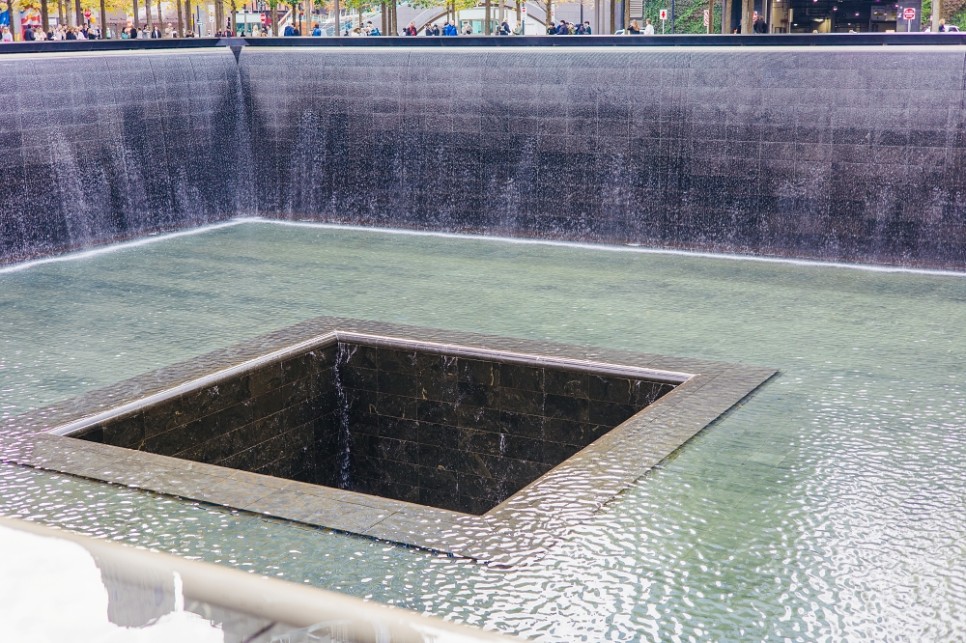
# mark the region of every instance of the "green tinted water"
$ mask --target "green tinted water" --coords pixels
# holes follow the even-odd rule
[[[0,275],[0,414],[7,417],[316,316],[331,315],[771,366],[782,374],[557,545],[545,559],[505,572],[351,536],[322,532],[9,465],[0,468],[0,511],[355,594],[544,640],[666,638],[727,639],[798,638],[952,639],[966,629],[966,387],[960,366],[966,359],[966,278],[595,250],[583,248],[249,223]]]

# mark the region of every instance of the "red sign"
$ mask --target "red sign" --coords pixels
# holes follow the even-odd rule
[[[916,9],[912,7],[908,7],[903,9],[903,19],[909,21],[916,19]]]
[[[667,20],[668,9],[661,9],[660,12],[660,20],[665,21]]]
[[[89,19],[91,17],[91,13],[90,9],[85,9],[83,13],[84,17]]]

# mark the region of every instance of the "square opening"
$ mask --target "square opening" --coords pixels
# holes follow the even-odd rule
[[[82,428],[70,437],[470,514],[484,514],[675,388],[676,382],[642,376],[642,370],[505,352],[345,333],[303,351],[236,369],[212,382],[203,378],[180,388],[178,394]]]

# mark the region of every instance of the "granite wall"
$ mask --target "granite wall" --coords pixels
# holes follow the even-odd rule
[[[243,47],[237,57],[227,46],[186,51],[104,52],[70,56],[0,55],[0,78],[9,101],[0,122],[0,263],[242,215],[555,239],[966,270],[966,134],[964,92],[966,54],[959,47],[629,47],[562,47],[472,46],[395,47],[385,46]]]
[[[317,454],[334,454],[338,448],[338,415],[332,405],[334,384],[331,374],[335,363],[335,347],[328,347],[256,367],[92,427],[72,436],[91,441],[305,482],[316,482],[320,476],[319,467],[329,464]]]
[[[71,437],[469,513],[482,514],[673,389],[673,384],[552,367],[500,362],[452,355],[341,342],[250,369],[81,431]]]
[[[244,121],[240,104],[240,87],[235,58],[227,48],[189,52],[171,51],[160,53],[128,52],[64,55],[0,55],[0,77],[5,97],[0,123],[0,264],[163,230],[176,229],[233,217],[244,210],[238,178],[249,166],[247,136],[240,135]]]
[[[950,48],[754,48],[708,47],[583,49],[447,48],[402,50],[309,49],[270,51],[248,46],[240,54],[240,72],[253,132],[259,211],[266,216],[403,227],[844,261],[966,269],[966,128],[964,124],[964,53]]]
[[[339,360],[350,439],[350,481],[352,490],[468,513],[484,513],[674,388],[671,384],[564,369],[554,366],[534,366],[442,354],[343,344]]]

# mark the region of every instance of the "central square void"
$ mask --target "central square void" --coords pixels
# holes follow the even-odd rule
[[[234,369],[214,382],[202,380],[181,389],[177,394],[84,428],[71,437],[470,514],[485,513],[671,391],[677,383],[635,368],[384,337],[344,334],[300,352]]]

